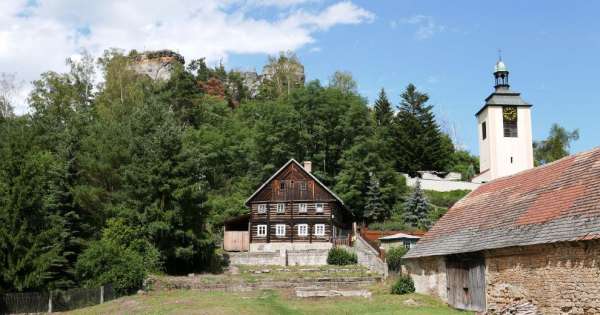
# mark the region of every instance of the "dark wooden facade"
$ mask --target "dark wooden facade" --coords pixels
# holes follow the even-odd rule
[[[353,219],[351,214],[345,207],[340,199],[331,192],[297,162],[295,160],[291,160],[283,167],[249,198],[246,204],[251,209],[250,220],[250,243],[280,242],[329,242],[351,229]],[[285,234],[277,235],[277,225],[285,225]],[[260,235],[258,229],[266,227],[266,235]],[[299,230],[304,227],[307,235],[301,235]],[[319,229],[324,231],[321,236],[317,233]],[[318,208],[323,208],[319,212]],[[263,207],[264,211],[259,210]]]

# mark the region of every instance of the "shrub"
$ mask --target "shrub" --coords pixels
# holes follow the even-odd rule
[[[331,248],[328,254],[327,263],[331,265],[342,265],[357,264],[357,257],[355,253],[352,253],[342,248],[336,248]]]
[[[369,224],[368,228],[371,230],[386,231],[399,231],[406,230],[408,229],[406,225],[403,221],[396,221],[390,220],[388,221],[380,222],[376,222]]]
[[[402,256],[404,256],[408,250],[403,246],[396,246],[398,247],[393,247],[389,249],[386,253],[386,260],[390,271],[394,271],[397,272],[401,270],[401,267],[403,263],[402,260]]]
[[[411,277],[407,275],[400,275],[400,276],[397,280],[392,286],[391,291],[392,294],[399,294],[399,295],[411,293],[415,292],[415,290],[414,283]]]
[[[142,286],[146,273],[146,269],[144,265],[144,257],[139,253],[131,249],[122,246],[114,242],[103,240],[93,242],[84,252],[79,255],[76,264],[76,273],[79,279],[87,286],[98,286],[110,283],[119,295],[134,292]]]

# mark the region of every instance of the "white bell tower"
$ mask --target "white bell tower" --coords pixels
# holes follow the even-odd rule
[[[480,160],[480,174],[474,178],[473,182],[483,183],[502,177],[514,174],[534,167],[533,159],[531,113],[531,105],[523,100],[518,92],[512,91],[508,83],[509,72],[501,57],[496,64],[494,73],[495,83],[495,91],[485,99],[485,104],[477,113]]]

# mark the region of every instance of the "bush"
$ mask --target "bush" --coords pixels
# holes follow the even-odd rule
[[[348,265],[357,263],[357,257],[355,253],[352,253],[342,248],[333,248],[329,251],[327,259],[327,263],[331,265]]]
[[[401,275],[397,280],[392,286],[391,291],[392,294],[399,294],[399,295],[411,293],[415,292],[415,290],[414,283],[411,277],[407,275]]]
[[[386,253],[386,260],[390,271],[394,271],[397,272],[401,270],[401,267],[403,263],[402,260],[402,256],[404,256],[408,250],[403,246],[396,246],[398,247],[393,247],[389,249]]]
[[[378,222],[370,223],[368,227],[370,229],[368,230],[389,231],[399,231],[408,230],[407,226],[406,225],[403,221],[398,221],[388,220],[390,221]]]
[[[425,194],[427,198],[430,203],[439,207],[449,208],[453,206],[454,204],[465,196],[471,191],[467,190],[455,190],[444,192],[440,192],[436,191],[426,190]]]
[[[79,279],[87,286],[99,286],[111,283],[118,295],[135,292],[137,289],[141,288],[146,275],[146,269],[144,265],[144,257],[136,251],[122,246],[114,242],[104,240],[94,242],[83,252],[79,256],[76,263],[76,273]]]

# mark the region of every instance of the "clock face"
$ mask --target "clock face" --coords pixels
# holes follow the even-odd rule
[[[515,106],[504,106],[503,109],[503,116],[504,120],[513,122],[517,120],[517,107]]]

